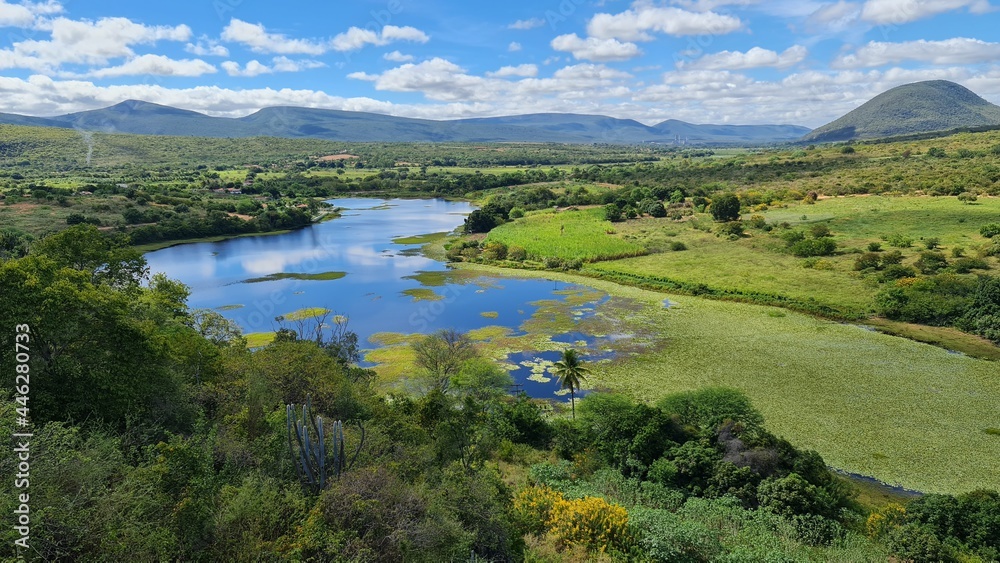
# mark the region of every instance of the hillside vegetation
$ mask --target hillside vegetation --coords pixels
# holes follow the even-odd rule
[[[803,137],[804,142],[823,142],[857,140],[984,126],[1000,126],[1000,107],[990,103],[964,87],[949,81],[937,80],[913,83],[888,90],[840,118],[811,132]]]

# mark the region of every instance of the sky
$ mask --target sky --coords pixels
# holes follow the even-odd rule
[[[48,0],[17,3],[0,0],[0,112],[45,116],[105,107],[131,98],[227,117],[245,116],[263,107],[285,105],[372,112],[434,120],[547,112],[599,114],[654,124],[669,118],[696,123],[823,125],[891,87],[922,80],[943,79],[960,83],[990,101],[1000,104],[1000,0],[903,0],[509,0],[485,2],[444,0],[364,0],[312,2],[297,0],[181,0],[144,2],[117,0]]]

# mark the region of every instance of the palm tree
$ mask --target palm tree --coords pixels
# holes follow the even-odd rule
[[[575,418],[575,392],[579,390],[581,386],[581,382],[590,371],[588,368],[584,367],[582,361],[576,351],[571,348],[563,352],[562,359],[553,364],[552,373],[557,377],[562,389],[569,389],[571,396],[571,404],[574,420]]]

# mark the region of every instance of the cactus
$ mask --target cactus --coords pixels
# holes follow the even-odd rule
[[[302,416],[300,420],[297,405],[291,404],[286,405],[286,421],[290,453],[298,475],[304,487],[316,495],[324,489],[330,472],[337,479],[354,464],[364,443],[365,435],[365,428],[359,422],[360,440],[352,459],[348,462],[346,452],[346,447],[342,422],[338,419],[332,423],[331,436],[332,447],[328,457],[327,443],[323,420],[321,416],[310,417],[311,397],[307,396],[306,402],[302,407]]]

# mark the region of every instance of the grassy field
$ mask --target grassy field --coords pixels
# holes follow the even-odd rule
[[[666,345],[618,361],[596,365],[587,386],[612,389],[651,402],[669,393],[713,385],[732,387],[745,391],[765,416],[769,428],[801,447],[818,450],[830,466],[924,492],[959,492],[981,487],[995,487],[1000,480],[1000,437],[986,432],[1000,425],[995,397],[1000,396],[1000,384],[995,363],[946,352],[942,349],[846,324],[842,324],[776,308],[671,295],[671,308],[662,307],[664,294],[552,272],[525,272],[518,275],[554,278],[585,284],[643,305],[623,313],[629,322],[656,329]],[[475,271],[499,272],[504,270],[476,265]],[[616,315],[602,307],[601,315]]]
[[[645,246],[625,240],[615,232],[615,225],[603,219],[603,209],[592,208],[575,211],[568,211],[557,213],[539,213],[531,214],[517,221],[500,226],[489,233],[486,242],[499,241],[511,246],[517,245],[526,249],[529,255],[537,258],[554,257],[589,261],[644,254]]]

